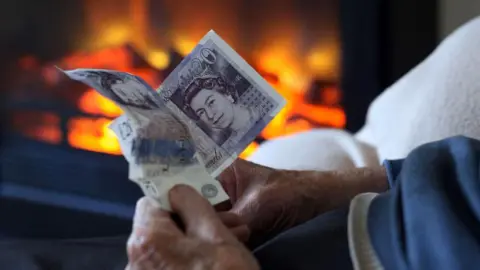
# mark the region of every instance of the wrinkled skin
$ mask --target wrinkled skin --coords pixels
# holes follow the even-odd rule
[[[251,235],[249,244],[253,247],[262,243],[280,232],[306,221],[322,213],[347,205],[355,195],[365,192],[381,192],[387,190],[388,186],[385,169],[381,166],[374,168],[361,168],[334,172],[296,171],[276,170],[239,159],[220,175],[219,179],[231,199],[231,208],[229,212],[217,213],[211,205],[192,188],[182,185],[174,187],[169,193],[171,207],[174,213],[178,214],[184,226],[180,227],[173,220],[170,213],[163,211],[152,201],[144,198],[138,203],[132,234],[128,243],[129,270],[186,269],[260,269],[251,254],[239,240],[244,241],[248,238],[250,228]]]
[[[296,225],[300,224],[328,211],[347,206],[352,198],[363,192],[384,192],[388,187],[385,170],[382,166],[371,168],[358,168],[342,171],[321,172],[317,171],[296,171],[278,170],[262,166],[245,160],[238,159],[218,177],[230,198],[231,204],[231,212],[238,214],[246,223],[250,227],[251,237],[248,243],[251,248],[258,246],[279,233]]]
[[[239,215],[248,225],[252,233],[252,237],[249,244],[253,247],[258,246],[278,233],[313,217],[319,212],[314,201],[318,197],[308,198],[309,194],[305,192],[305,188],[309,188],[302,181],[298,172],[291,171],[277,170],[249,162],[244,160],[239,159],[220,175],[219,179],[230,198],[232,206],[230,211]]]
[[[143,198],[138,202],[134,221],[133,230],[128,242],[127,247],[129,262],[126,270],[156,270],[205,269],[222,270],[226,269],[257,270],[259,266],[248,250],[237,239],[233,233],[238,232],[237,236],[243,237],[247,236],[239,223],[239,219],[235,215],[229,214],[218,215],[210,204],[193,189],[183,185],[177,185],[169,193],[171,206],[174,213],[178,214],[184,226],[184,231],[171,219],[171,214],[160,209],[156,202],[147,198]]]

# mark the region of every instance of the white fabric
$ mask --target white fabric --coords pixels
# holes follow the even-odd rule
[[[351,260],[355,270],[382,270],[384,269],[371,243],[368,231],[367,220],[367,215],[369,207],[372,201],[378,194],[374,193],[365,193],[356,196],[352,201],[350,205],[348,219],[348,240]]]
[[[347,132],[341,130],[329,129],[319,129],[280,138],[263,143],[255,153],[249,157],[249,160],[267,166],[280,169],[311,170],[335,170],[347,168],[362,167],[370,166],[378,164],[378,160],[375,149],[357,140]]]
[[[370,105],[367,117],[367,125],[355,136],[359,139],[376,146],[381,160],[403,158],[412,150],[422,144],[457,135],[463,135],[480,139],[480,17],[461,27],[444,40],[430,56],[384,92]]]
[[[461,134],[467,136],[480,139],[480,17],[463,26],[446,38],[430,56],[395,83],[373,101],[369,108],[366,124],[355,136],[345,132],[326,129],[319,129],[270,141],[262,145],[249,159],[261,164],[277,168],[307,170],[305,169],[324,170],[368,166],[374,164],[378,164],[381,160],[403,158],[414,148],[425,143]],[[369,145],[373,146],[378,156],[375,153]]]

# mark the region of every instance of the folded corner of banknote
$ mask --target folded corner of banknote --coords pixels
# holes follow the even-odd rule
[[[168,192],[174,185],[185,184],[193,187],[214,205],[229,199],[221,184],[214,179],[236,159],[241,152],[247,147],[282,108],[286,101],[224,41],[212,29],[199,43],[195,48],[173,71],[156,91],[141,78],[132,74],[117,71],[96,69],[81,69],[62,71],[71,79],[83,82],[114,102],[123,110],[124,114],[113,121],[110,127],[117,136],[122,152],[129,164],[129,178],[140,186],[145,194],[158,200],[163,207],[169,211]]]

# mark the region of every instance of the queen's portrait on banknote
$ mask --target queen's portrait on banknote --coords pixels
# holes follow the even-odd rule
[[[238,94],[234,86],[228,83],[225,79],[218,75],[206,75],[195,79],[186,87],[184,94],[183,107],[184,112],[189,116],[219,145],[221,145],[228,139],[233,139],[237,141],[242,138],[234,138],[238,135],[243,135],[243,131],[245,127],[249,127],[260,119],[260,112],[251,107],[246,107],[238,103],[239,99]]]
[[[120,103],[124,103],[129,106],[133,105],[139,108],[148,109],[156,108],[158,106],[154,99],[153,95],[154,91],[152,90],[152,94],[145,93],[145,89],[152,89],[146,83],[140,80],[133,76],[126,76],[123,74],[116,74],[104,72],[97,72],[103,89],[109,90],[117,97],[116,100]]]
[[[224,159],[225,155],[219,153],[219,147],[229,156],[237,156],[261,131],[271,119],[271,113],[281,104],[270,93],[259,87],[258,81],[251,78],[259,78],[258,74],[247,73],[230,60],[215,44],[211,43],[199,47],[173,72],[175,76],[169,76],[158,92],[166,100],[167,106],[174,111],[189,125],[200,129],[215,145],[209,145],[207,140],[197,143],[197,147],[204,158],[208,167],[211,160]],[[203,137],[193,127],[192,131],[197,139]]]
[[[61,70],[71,79],[83,82],[114,102],[122,108],[124,114],[113,121],[109,127],[117,136],[123,153],[129,164],[129,179],[139,184],[146,195],[158,199],[164,209],[170,210],[167,191],[177,184],[182,183],[192,186],[213,204],[227,200],[228,196],[215,177],[228,167],[258,135],[268,123],[284,106],[285,100],[246,62],[214,32],[210,31],[199,43],[163,81],[155,92],[142,78],[131,74],[112,70],[90,69]]]

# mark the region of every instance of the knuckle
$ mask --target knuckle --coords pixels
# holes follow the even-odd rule
[[[231,225],[235,225],[241,221],[240,217],[236,214],[232,212],[219,212],[218,215],[219,219],[225,224],[228,225],[233,224]]]
[[[135,230],[130,236],[127,243],[127,249],[128,253],[133,255],[138,254],[142,254],[150,250],[158,248],[160,246],[159,243],[162,239],[161,237],[157,237],[153,232],[149,231]]]
[[[150,240],[147,239],[142,236],[134,236],[132,235],[129,239],[127,245],[127,250],[129,255],[134,256],[134,257],[144,253],[151,249],[155,247],[154,243]]]
[[[151,203],[148,197],[142,197],[137,201],[136,206],[137,212],[138,210],[145,211],[143,210],[150,208],[151,206],[152,208]]]

